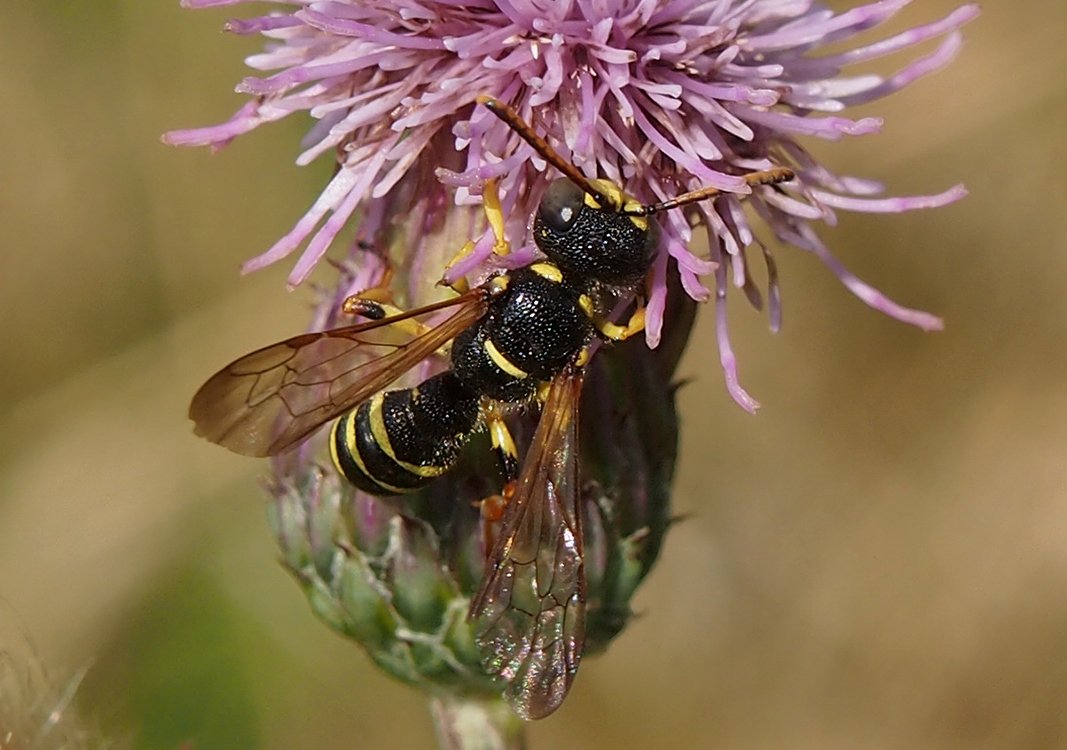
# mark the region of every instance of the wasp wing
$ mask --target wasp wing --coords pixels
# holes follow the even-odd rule
[[[552,383],[533,441],[525,460],[514,493],[506,509],[500,533],[489,558],[489,569],[470,606],[469,617],[477,623],[477,636],[487,671],[506,680],[505,696],[518,714],[527,719],[543,718],[557,709],[565,698],[578,667],[584,640],[585,608],[585,584],[577,470],[578,408],[583,379],[580,370],[559,375]]]
[[[458,297],[381,320],[294,337],[243,356],[213,375],[195,395],[188,410],[197,434],[238,453],[251,456],[277,455],[298,443],[324,423],[335,418],[387,386],[481,318],[487,309],[488,294],[480,287]],[[392,324],[440,309],[459,306],[446,320],[417,336]]]

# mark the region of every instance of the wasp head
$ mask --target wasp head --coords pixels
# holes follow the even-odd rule
[[[647,274],[653,259],[657,241],[656,225],[648,217],[623,214],[624,208],[641,205],[608,180],[591,180],[606,205],[566,177],[552,182],[542,198],[534,219],[534,238],[539,249],[562,270],[588,280],[615,286],[632,286]]]

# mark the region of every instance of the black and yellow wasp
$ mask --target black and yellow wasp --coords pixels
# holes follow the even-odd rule
[[[595,341],[620,341],[644,329],[644,310],[639,304],[624,326],[608,320],[604,292],[634,295],[651,268],[659,235],[651,215],[720,194],[711,187],[648,206],[639,202],[608,180],[590,179],[562,157],[506,104],[486,96],[478,99],[564,175],[546,189],[533,220],[534,241],[546,259],[497,275],[451,299],[404,313],[370,297],[352,297],[345,301],[345,310],[373,319],[369,322],[297,336],[248,354],[216,373],[196,394],[189,410],[199,435],[244,455],[267,456],[289,450],[331,419],[330,451],[337,469],[356,486],[377,496],[411,492],[451,469],[472,433],[487,428],[505,473],[505,508],[480,587],[469,606],[487,671],[504,679],[508,701],[525,718],[545,717],[562,703],[577,670],[584,642],[585,586],[577,456],[578,412],[584,369]],[[541,404],[541,418],[522,463],[503,419],[509,404]],[[412,388],[385,390],[406,372],[450,345],[451,367]],[[501,208],[491,183],[484,192],[485,211],[500,250],[506,251]],[[767,185],[792,179],[791,170],[777,168],[743,175],[749,186]],[[430,327],[417,318],[439,311],[449,311],[444,320]]]

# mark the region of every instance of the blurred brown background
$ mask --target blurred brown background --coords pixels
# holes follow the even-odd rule
[[[760,315],[737,303],[730,320],[744,384],[764,405],[756,418],[741,412],[725,393],[713,346],[711,309],[706,311],[684,365],[684,440],[676,507],[691,518],[671,533],[660,564],[636,599],[642,613],[604,658],[589,660],[563,711],[530,729],[532,747],[915,748],[1067,748],[1067,236],[1063,168],[1067,161],[1067,4],[1047,0],[992,1],[970,27],[962,56],[947,70],[861,112],[887,117],[884,135],[817,147],[835,170],[883,179],[894,194],[936,192],[963,180],[972,196],[950,208],[901,216],[848,215],[823,237],[856,273],[902,302],[944,315],[948,330],[929,335],[886,319],[851,297],[812,256],[779,252],[786,306],[785,331],[771,337]],[[219,122],[243,101],[230,92],[258,41],[219,35],[226,12],[184,12],[172,1],[8,3],[0,128],[0,218],[3,385],[0,427],[0,609],[34,645],[0,647],[46,663],[58,690],[88,667],[76,700],[91,726],[133,747],[156,748],[325,748],[432,747],[432,731],[422,696],[380,675],[360,652],[314,620],[297,588],[276,564],[256,479],[265,468],[194,439],[184,415],[187,400],[204,377],[231,357],[303,327],[309,293],[284,294],[286,264],[240,279],[236,267],[290,228],[323,182],[328,165],[299,169],[292,164],[305,123],[295,119],[246,136],[218,156],[161,146],[165,129]],[[922,0],[900,14],[894,29],[934,20],[956,3]],[[903,64],[900,56],[878,63],[885,72]]]

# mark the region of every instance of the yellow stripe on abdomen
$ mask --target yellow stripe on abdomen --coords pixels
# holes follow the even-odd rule
[[[368,417],[372,434],[376,444],[387,457],[398,467],[416,476],[426,478],[434,478],[441,475],[449,468],[430,465],[424,466],[410,463],[398,458],[389,436],[383,413],[384,394],[377,394],[368,405]],[[381,482],[375,477],[375,481]]]

